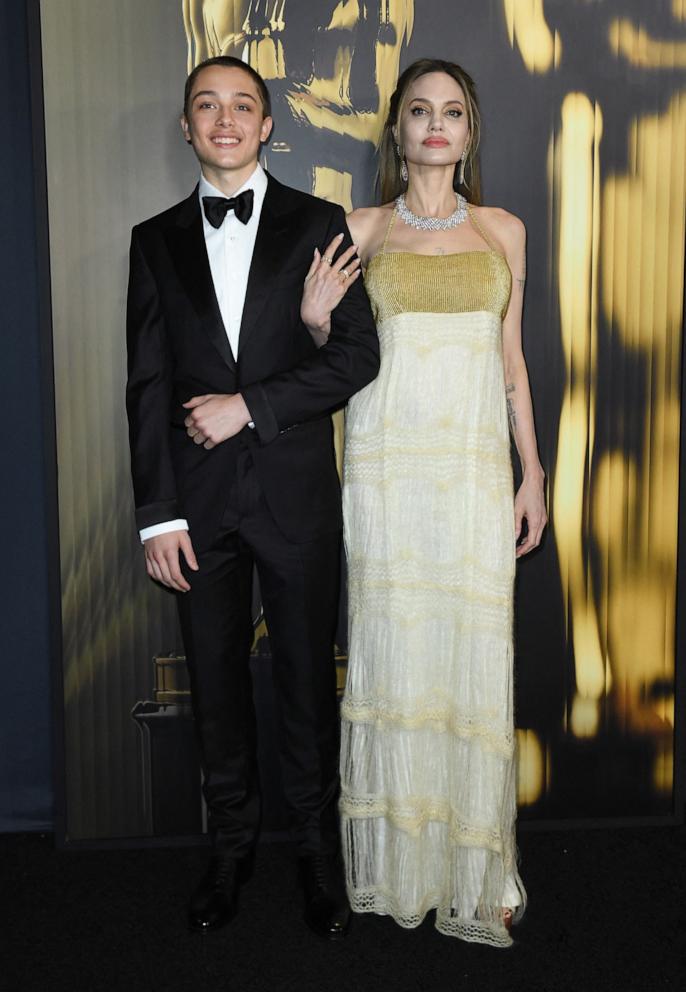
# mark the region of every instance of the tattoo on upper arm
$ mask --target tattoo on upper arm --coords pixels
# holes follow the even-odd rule
[[[511,396],[515,391],[515,383],[510,383],[506,385],[506,400],[508,416],[512,433],[515,434],[517,425],[516,414]]]
[[[520,276],[516,280],[518,283],[521,290],[523,290],[525,285],[526,279],[526,255],[524,254],[522,259],[520,271]]]

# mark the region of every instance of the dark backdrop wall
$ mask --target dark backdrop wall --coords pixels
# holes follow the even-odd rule
[[[523,818],[660,816],[674,814],[674,640],[686,151],[686,5],[683,0],[519,3],[515,0],[320,0],[179,0],[178,4],[66,0],[42,4],[60,489],[67,837],[83,839],[166,832],[158,828],[149,806],[179,799],[178,774],[159,779],[152,725],[159,715],[179,717],[175,685],[159,686],[153,707],[152,653],[179,646],[170,601],[145,581],[132,524],[121,392],[123,383],[122,319],[128,226],[183,196],[193,181],[194,165],[180,145],[175,120],[185,69],[203,57],[223,51],[241,54],[267,76],[275,96],[278,126],[266,160],[277,177],[351,206],[373,201],[374,149],[384,105],[400,66],[425,53],[459,60],[477,77],[486,122],[483,155],[486,198],[523,216],[529,228],[529,279],[525,332],[543,458],[550,480],[551,526],[545,548],[521,569],[518,597],[518,723],[520,798]]]
[[[44,405],[41,398],[41,366],[39,322],[39,292],[34,203],[34,181],[27,18],[26,5],[15,0],[0,0],[0,85],[3,95],[5,131],[0,162],[0,293],[2,299],[0,385],[5,422],[2,432],[3,483],[0,487],[0,518],[2,522],[2,564],[0,568],[0,618],[2,662],[2,687],[0,691],[0,831],[50,828],[52,821],[52,794],[50,744],[50,640],[48,603],[46,512],[47,506],[43,440]]]

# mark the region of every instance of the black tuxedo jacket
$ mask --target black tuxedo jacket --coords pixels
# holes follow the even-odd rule
[[[333,313],[328,344],[317,350],[299,315],[304,280],[316,245],[322,252],[337,233],[345,232],[341,251],[351,243],[342,208],[282,185],[269,175],[251,266],[242,320],[237,361],[233,358],[217,303],[207,256],[197,187],[188,199],[132,229],[127,318],[128,368],[127,403],[137,526],[141,528],[185,516],[196,552],[209,548],[220,526],[238,451],[249,444],[262,490],[277,525],[289,540],[302,543],[341,526],[340,493],[333,451],[330,414],[377,375],[379,363],[377,334],[365,290],[358,278]],[[255,426],[209,450],[195,444],[185,433],[183,403],[198,395],[242,392]]]

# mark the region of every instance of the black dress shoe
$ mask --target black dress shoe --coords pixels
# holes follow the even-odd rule
[[[192,930],[205,932],[223,927],[233,919],[237,911],[237,898],[239,886],[242,879],[241,872],[241,862],[235,858],[215,853],[212,857],[206,873],[191,898],[189,909],[189,925]]]
[[[309,928],[319,936],[331,940],[339,940],[345,937],[350,921],[350,909],[342,879],[342,873],[335,860],[320,854],[301,858],[299,862],[300,879],[303,885],[305,897],[305,906],[304,919]]]

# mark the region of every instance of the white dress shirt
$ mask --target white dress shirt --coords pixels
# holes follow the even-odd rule
[[[207,196],[225,197],[224,193],[216,188],[201,174],[198,191],[206,247],[213,284],[221,316],[234,359],[238,356],[239,337],[248,279],[261,212],[267,187],[267,177],[259,163],[252,175],[233,195],[252,189],[254,193],[253,212],[247,225],[238,220],[232,210],[228,212],[220,228],[215,228],[208,222],[203,210],[202,197]],[[141,543],[157,535],[180,530],[189,530],[186,519],[177,519],[144,528],[140,532]]]

